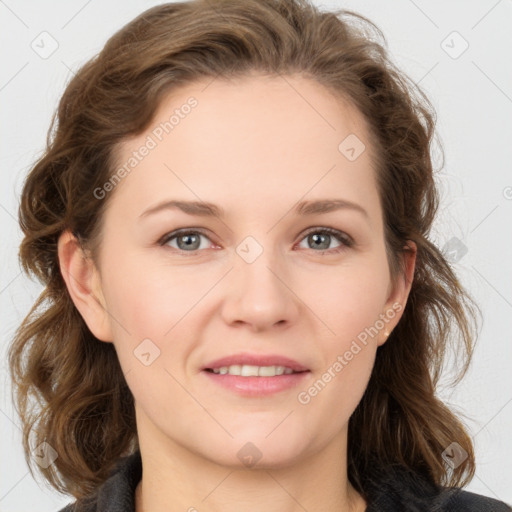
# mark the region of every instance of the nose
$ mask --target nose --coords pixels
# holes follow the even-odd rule
[[[285,327],[293,324],[298,318],[300,311],[300,300],[293,291],[293,285],[290,281],[289,273],[283,270],[283,264],[278,264],[275,258],[271,257],[270,251],[264,251],[254,262],[248,262],[236,255],[234,267],[230,273],[223,304],[222,313],[225,322],[231,325],[244,325],[254,332],[258,332],[270,329],[276,326]]]

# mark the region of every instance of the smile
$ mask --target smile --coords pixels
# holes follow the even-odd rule
[[[246,377],[270,377],[279,376],[284,374],[289,375],[287,374],[297,373],[291,368],[283,366],[266,366],[244,365],[232,365],[228,366],[224,366],[207,370],[216,374],[225,375],[232,375]]]

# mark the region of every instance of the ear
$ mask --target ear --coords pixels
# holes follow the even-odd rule
[[[415,243],[409,240],[402,253],[403,265],[403,273],[397,276],[395,282],[390,283],[389,293],[382,316],[385,322],[385,326],[382,330],[382,334],[379,338],[378,345],[383,345],[394,328],[395,328],[403,314],[412,285],[414,274],[417,252],[417,247]]]
[[[60,236],[58,242],[58,254],[60,270],[71,298],[93,335],[101,341],[111,342],[113,338],[108,314],[102,290],[99,272],[91,258],[85,254],[77,239],[70,231],[66,230]]]

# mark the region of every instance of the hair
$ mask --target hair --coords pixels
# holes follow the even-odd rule
[[[277,77],[295,74],[314,81],[355,106],[365,119],[375,154],[374,170],[382,208],[387,256],[393,280],[404,274],[403,257],[410,240],[417,245],[415,273],[403,315],[387,341],[378,348],[374,368],[365,393],[349,421],[348,476],[357,491],[367,497],[368,475],[377,467],[401,464],[437,485],[465,486],[475,474],[473,443],[460,419],[435,394],[449,345],[457,350],[457,384],[469,368],[476,338],[476,313],[482,314],[439,249],[428,239],[440,202],[430,150],[435,138],[436,113],[425,93],[390,61],[385,38],[379,28],[364,16],[348,10],[325,12],[304,0],[199,0],[158,5],[145,11],[113,35],[99,54],[84,64],[68,83],[49,128],[45,152],[26,176],[19,209],[19,221],[24,235],[18,255],[24,271],[42,281],[43,291],[15,333],[9,352],[15,406],[22,420],[25,457],[33,477],[31,447],[47,442],[59,455],[47,469],[37,468],[51,486],[80,500],[93,492],[106,480],[119,458],[139,449],[133,400],[112,343],[98,342],[73,304],[60,271],[57,246],[60,234],[68,228],[95,259],[100,242],[103,214],[115,191],[99,201],[92,193],[112,176],[116,166],[116,149],[128,138],[142,133],[149,126],[162,99],[172,90],[205,78],[232,80],[254,72]],[[444,462],[441,453],[454,441],[467,452],[467,458],[454,469]]]

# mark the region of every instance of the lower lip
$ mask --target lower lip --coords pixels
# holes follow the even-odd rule
[[[257,377],[255,376],[247,377],[225,374],[218,374],[207,371],[202,371],[207,377],[217,384],[237,393],[246,396],[265,396],[291,389],[300,384],[306,376],[310,374],[310,371],[282,375],[271,377]]]

